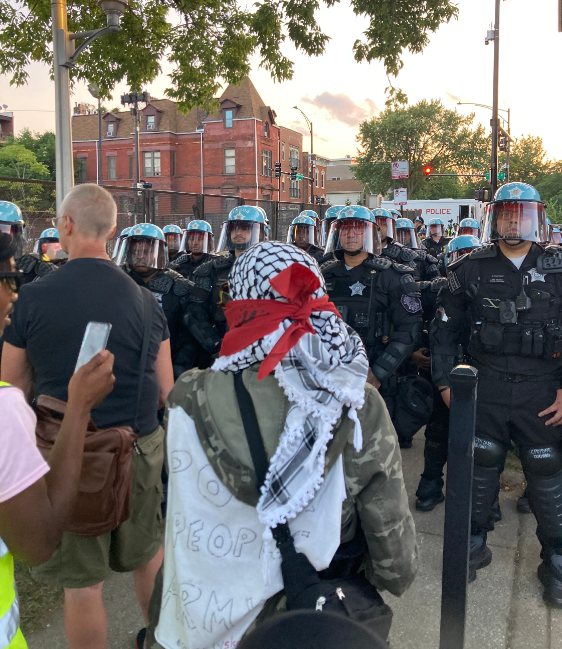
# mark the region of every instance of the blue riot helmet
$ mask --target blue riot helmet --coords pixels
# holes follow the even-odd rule
[[[381,208],[377,208],[372,211],[376,222],[379,227],[381,234],[381,239],[383,242],[388,238],[396,239],[395,227],[396,217],[391,211]]]
[[[0,232],[10,234],[16,247],[15,258],[17,259],[24,255],[26,251],[27,242],[26,229],[20,208],[12,202],[4,201],[0,201]]]
[[[445,224],[441,218],[433,218],[428,221],[427,227],[427,236],[432,237],[440,237],[444,236]]]
[[[398,242],[409,248],[415,249],[419,248],[418,244],[415,227],[412,221],[406,218],[401,218],[396,220],[396,238]]]
[[[479,222],[475,219],[471,218],[466,218],[460,221],[458,232],[458,236],[465,235],[469,235],[475,237],[480,237],[480,226]]]
[[[148,223],[141,223],[131,227],[128,235],[122,244],[117,263],[120,267],[125,264],[132,268],[142,277],[152,275],[157,270],[165,268],[168,262],[168,251],[163,231],[155,225]]]
[[[311,217],[302,213],[292,221],[287,233],[287,243],[293,244],[300,248],[306,249],[311,245],[316,245],[316,225],[315,220]]]
[[[34,252],[40,255],[43,261],[49,261],[53,263],[62,264],[68,259],[68,254],[63,251],[60,243],[58,230],[55,228],[48,228],[42,232],[40,236],[35,243]]]
[[[300,212],[299,217],[306,216],[312,218],[314,221],[316,229],[317,228],[319,228],[320,224],[320,219],[317,213],[313,210],[308,209]]]
[[[341,208],[336,221],[332,223],[326,247],[326,253],[334,253],[336,257],[341,259],[344,253],[354,256],[362,252],[367,252],[373,255],[379,255],[382,248],[379,228],[371,211],[364,206],[355,205]]]
[[[502,240],[513,246],[519,244],[523,241],[530,241],[542,243],[549,239],[545,206],[535,188],[525,183],[517,182],[504,184],[496,193],[494,200],[487,205],[482,238],[482,242]]]
[[[123,229],[121,233],[117,239],[113,251],[112,256],[112,260],[117,260],[119,256],[119,252],[123,241],[127,236],[130,230],[130,227],[126,227],[128,228]]]
[[[188,225],[186,230],[183,234],[181,249],[189,252],[197,256],[213,252],[214,247],[213,238],[213,234],[211,226],[206,220],[193,220]]]
[[[452,262],[476,248],[482,245],[478,237],[470,235],[459,235],[451,240],[446,247],[444,257],[444,263],[445,267]]]
[[[256,210],[257,208],[262,214],[265,220],[264,231],[265,240],[269,240],[270,236],[270,225],[268,216],[264,208],[260,207],[261,206],[256,206]]]
[[[162,229],[168,249],[169,253],[177,253],[181,250],[182,232],[181,228],[174,224],[169,224]]]
[[[557,225],[553,226],[553,231],[551,239],[551,243],[555,245],[561,245],[562,243],[562,234],[561,230]]]
[[[242,251],[257,243],[265,240],[266,218],[262,209],[254,206],[246,205],[234,208],[229,214],[228,220],[223,225],[219,242],[216,252],[231,251]]]
[[[326,211],[323,218],[321,227],[320,240],[321,246],[325,248],[329,236],[330,230],[332,223],[336,220],[339,213],[342,209],[346,209],[344,205],[335,205],[329,207]]]

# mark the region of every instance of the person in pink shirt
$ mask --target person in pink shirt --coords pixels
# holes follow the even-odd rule
[[[22,391],[0,380],[0,637],[8,636],[10,648],[23,649],[27,646],[19,628],[17,594],[13,586],[13,557],[32,565],[37,565],[47,560],[56,549],[76,498],[81,470],[84,442],[91,409],[97,405],[112,391],[115,379],[113,375],[113,355],[104,350],[76,372],[68,384],[68,401],[65,415],[47,464],[36,447],[35,438],[36,416],[27,404]],[[0,232],[0,338],[10,322],[10,315],[15,306],[20,278],[13,259],[15,248],[10,235]]]

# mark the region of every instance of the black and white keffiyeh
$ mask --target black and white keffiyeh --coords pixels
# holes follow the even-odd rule
[[[294,518],[309,504],[322,483],[327,445],[333,436],[333,427],[341,416],[343,406],[349,407],[348,415],[355,423],[354,446],[359,451],[362,447],[362,432],[356,411],[364,404],[364,391],[368,368],[367,356],[359,336],[336,315],[328,311],[312,312],[310,321],[317,335],[306,333],[275,368],[274,374],[291,404],[276,452],[272,458],[257,509],[260,520],[267,528],[263,540],[270,541],[271,535],[270,528]],[[270,280],[292,264],[299,263],[309,269],[320,279],[321,285],[313,294],[314,299],[326,296],[325,283],[317,264],[308,254],[293,245],[276,242],[263,242],[250,248],[233,265],[229,279],[231,299],[264,299],[287,301],[270,286]],[[286,318],[276,331],[264,337],[237,353],[218,358],[212,367],[213,371],[238,372],[264,359],[292,322]]]

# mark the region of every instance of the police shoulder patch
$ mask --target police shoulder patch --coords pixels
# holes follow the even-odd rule
[[[154,277],[150,279],[146,286],[152,291],[158,293],[167,294],[170,290],[174,282],[174,271],[169,271],[158,274]]]
[[[497,245],[493,243],[489,243],[482,246],[478,247],[473,250],[467,255],[465,255],[457,261],[468,258],[473,259],[492,258],[497,256],[498,249]]]
[[[386,270],[392,267],[393,263],[390,259],[382,257],[368,257],[363,263],[367,268],[371,268],[377,270]],[[408,272],[411,272],[411,269],[408,269]]]
[[[407,295],[402,295],[400,299],[402,305],[407,312],[414,314],[420,312],[422,309],[422,304],[420,298],[415,296]]]

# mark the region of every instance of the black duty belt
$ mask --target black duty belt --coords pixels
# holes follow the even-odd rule
[[[535,375],[520,374],[500,371],[481,366],[478,369],[479,375],[484,378],[494,379],[504,381],[515,383],[524,382],[546,382],[557,381],[558,379],[555,372],[543,373]]]

